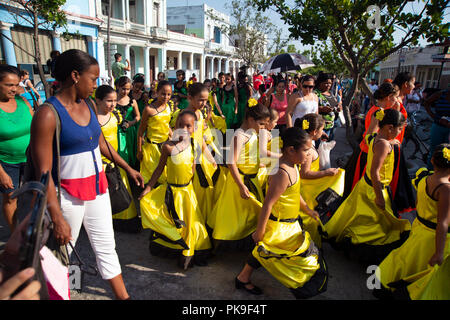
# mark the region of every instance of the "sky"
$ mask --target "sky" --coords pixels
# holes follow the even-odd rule
[[[225,4],[232,1],[216,0],[167,0],[167,7],[173,6],[196,5],[200,5],[204,3],[216,9],[225,13],[228,13],[228,9],[227,9]],[[283,23],[280,18],[279,14],[272,10],[266,10],[265,15],[268,16],[272,23],[279,27],[283,29],[283,38],[288,39],[289,37],[288,26]],[[407,12],[413,12],[418,13],[423,7],[422,1],[416,1],[409,3],[405,8]],[[300,40],[290,40],[289,44],[293,44],[301,51],[308,49],[310,49],[310,46],[306,46],[302,44]],[[396,42],[400,40],[405,33],[401,31],[397,31],[394,35]],[[444,18],[446,20],[443,22],[450,22],[450,8],[447,8]],[[426,46],[428,43],[423,39],[419,40],[419,46]],[[288,2],[294,3],[294,0],[288,0]]]

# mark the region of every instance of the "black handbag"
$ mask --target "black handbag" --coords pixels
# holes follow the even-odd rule
[[[315,198],[318,204],[314,209],[319,213],[320,219],[323,224],[326,224],[341,204],[343,202],[343,198],[332,189],[328,188],[322,192]]]
[[[108,182],[108,186],[111,204],[112,214],[115,214],[123,211],[129,208],[130,205],[133,200],[121,178],[119,167],[117,166],[113,156],[110,149],[109,145],[105,138],[106,143],[112,159],[113,159],[113,163],[107,163],[105,170],[105,174]]]

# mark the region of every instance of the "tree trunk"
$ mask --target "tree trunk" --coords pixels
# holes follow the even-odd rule
[[[39,25],[38,16],[36,12],[35,11],[33,19],[34,23],[34,32],[33,37],[35,49],[35,60],[38,68],[38,72],[42,82],[43,83],[46,96],[47,100],[50,96],[50,89],[45,77],[44,71],[42,66],[41,59],[40,47],[39,38]]]
[[[358,146],[358,144],[353,131],[350,110],[349,106],[352,100],[359,85],[359,75],[355,75],[353,79],[353,82],[351,87],[349,91],[343,100],[343,111],[346,123],[346,136],[347,140],[352,148],[355,150]]]

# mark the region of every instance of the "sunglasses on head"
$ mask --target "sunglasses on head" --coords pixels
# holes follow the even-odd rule
[[[303,88],[308,89],[312,89],[315,87],[312,85],[302,85]]]

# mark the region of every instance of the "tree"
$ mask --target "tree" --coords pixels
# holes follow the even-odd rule
[[[310,57],[313,62],[316,66],[303,70],[303,73],[317,74],[320,71],[332,73],[337,75],[338,77],[347,76],[349,75],[349,73],[345,66],[343,62],[339,57],[338,53],[332,44],[331,45],[325,41],[324,41],[317,44],[310,49],[312,50],[306,50],[302,52],[302,55]]]
[[[223,24],[220,28],[223,33],[227,36],[235,47],[236,53],[236,57],[244,61],[244,64],[255,69],[259,63],[264,63],[267,58],[263,50],[267,45],[267,38],[274,33],[274,26],[267,17],[263,15],[253,7],[250,0],[234,0],[225,5],[230,12],[232,23],[228,24]],[[207,14],[213,19],[219,22],[223,21],[217,17],[211,11]]]
[[[37,65],[40,78],[44,86],[46,95],[48,98],[50,94],[49,86],[46,80],[42,65],[41,58],[39,35],[39,29],[54,30],[67,25],[67,19],[65,13],[59,8],[65,4],[66,0],[10,0],[0,4],[0,5],[10,12],[18,24],[21,25],[27,24],[33,28],[33,38],[34,50],[33,52],[29,52],[15,43],[12,39],[8,39],[21,50],[33,57]]]
[[[282,53],[285,53],[284,47],[288,44],[288,40],[282,38],[282,34],[283,30],[281,29],[276,29],[274,32],[274,38],[270,46],[268,51],[270,57],[275,56]]]
[[[352,85],[343,102],[347,126],[347,138],[352,147],[356,148],[357,144],[353,135],[348,107],[358,87],[362,88],[364,92],[372,98],[372,94],[368,86],[365,78],[368,72],[390,55],[404,47],[418,44],[419,38],[423,37],[431,43],[442,41],[448,36],[449,23],[443,23],[444,9],[448,6],[449,0],[428,0],[418,2],[416,6],[417,12],[407,12],[406,5],[412,1],[406,0],[392,0],[388,1],[376,0],[295,0],[295,6],[285,0],[251,0],[255,7],[262,11],[272,8],[278,12],[285,23],[289,25],[290,36],[295,39],[302,39],[303,43],[312,45],[317,41],[329,41],[347,69],[353,81]],[[397,29],[403,32],[400,42],[394,43],[394,33]]]

